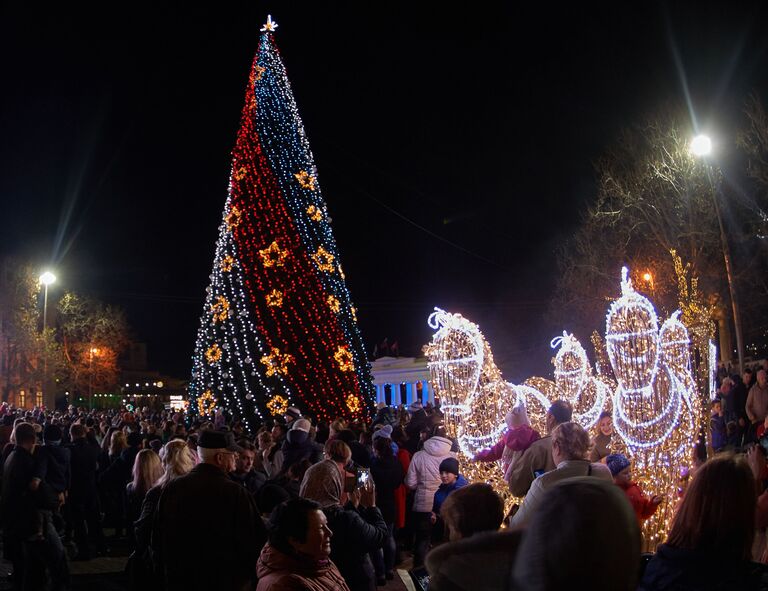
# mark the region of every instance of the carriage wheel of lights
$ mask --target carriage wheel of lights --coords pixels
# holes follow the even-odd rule
[[[644,548],[653,550],[663,539],[670,524],[677,487],[684,469],[689,467],[690,453],[695,437],[696,396],[695,383],[691,374],[688,332],[676,312],[659,328],[655,309],[649,300],[635,291],[624,267],[622,271],[621,296],[611,304],[606,319],[606,343],[610,363],[617,381],[613,397],[613,413],[614,427],[623,440],[633,463],[633,474],[647,494],[663,496],[664,500],[653,517],[643,523]]]

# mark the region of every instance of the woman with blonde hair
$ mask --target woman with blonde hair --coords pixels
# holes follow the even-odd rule
[[[148,589],[159,588],[160,584],[153,575],[152,551],[150,546],[152,526],[156,509],[163,489],[169,482],[190,472],[196,463],[193,453],[182,439],[173,439],[162,448],[159,455],[163,470],[154,486],[147,491],[142,503],[139,517],[133,524],[135,531],[135,549],[129,560],[128,570],[131,580],[131,587],[135,589]]]
[[[136,544],[133,528],[134,521],[139,517],[143,501],[147,493],[158,481],[163,473],[161,462],[157,454],[152,449],[144,449],[137,454],[134,463],[132,473],[133,477],[126,487],[126,505],[125,512],[127,523],[127,530],[129,542],[132,547]]]
[[[110,464],[119,458],[124,450],[128,448],[127,439],[126,435],[122,430],[118,430],[113,433],[110,441],[109,450],[109,458]]]

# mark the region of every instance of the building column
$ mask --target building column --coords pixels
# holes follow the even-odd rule
[[[432,389],[428,380],[424,380],[423,382],[424,394],[426,395],[427,401],[432,403],[434,406],[434,393]]]

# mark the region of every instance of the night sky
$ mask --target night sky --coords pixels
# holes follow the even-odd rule
[[[745,96],[755,89],[768,99],[768,18],[760,3],[640,3],[555,8],[554,2],[523,10],[510,2],[484,3],[349,2],[220,2],[215,10],[183,2],[160,8],[154,3],[103,3],[86,8],[76,3],[4,3],[0,17],[0,253],[22,256],[41,267],[51,264],[61,279],[52,294],[73,289],[125,307],[135,339],[148,342],[151,367],[187,378],[227,188],[230,163],[248,72],[267,12],[280,24],[276,35],[316,161],[350,289],[369,351],[385,337],[399,341],[401,354],[416,354],[431,335],[425,320],[434,305],[461,312],[481,325],[508,380],[551,371],[548,341],[564,327],[547,326],[544,316],[556,275],[555,248],[570,235],[594,189],[593,163],[622,130],[664,105],[686,104],[684,76],[698,125],[718,132],[731,150]]]

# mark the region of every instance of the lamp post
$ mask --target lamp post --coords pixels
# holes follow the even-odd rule
[[[47,327],[47,311],[48,287],[56,281],[56,277],[51,271],[45,271],[39,278],[40,283],[44,286],[44,302],[43,325],[43,330],[44,344],[45,342],[45,335]],[[45,396],[48,376],[47,357],[47,347],[43,350],[44,372],[42,389],[43,404],[47,403]]]
[[[729,247],[725,232],[717,195],[718,191],[713,185],[712,198],[719,226],[721,245],[732,307],[736,338],[739,369],[740,376],[744,369],[744,352],[740,316],[732,270],[732,265]],[[704,158],[712,152],[712,141],[707,135],[698,135],[691,141],[690,150],[693,155],[700,158]]]
[[[91,347],[89,351],[90,356],[89,359],[89,410],[93,410],[92,399],[92,394],[93,372],[92,367],[94,355],[98,356],[99,352],[99,349],[95,347]]]

